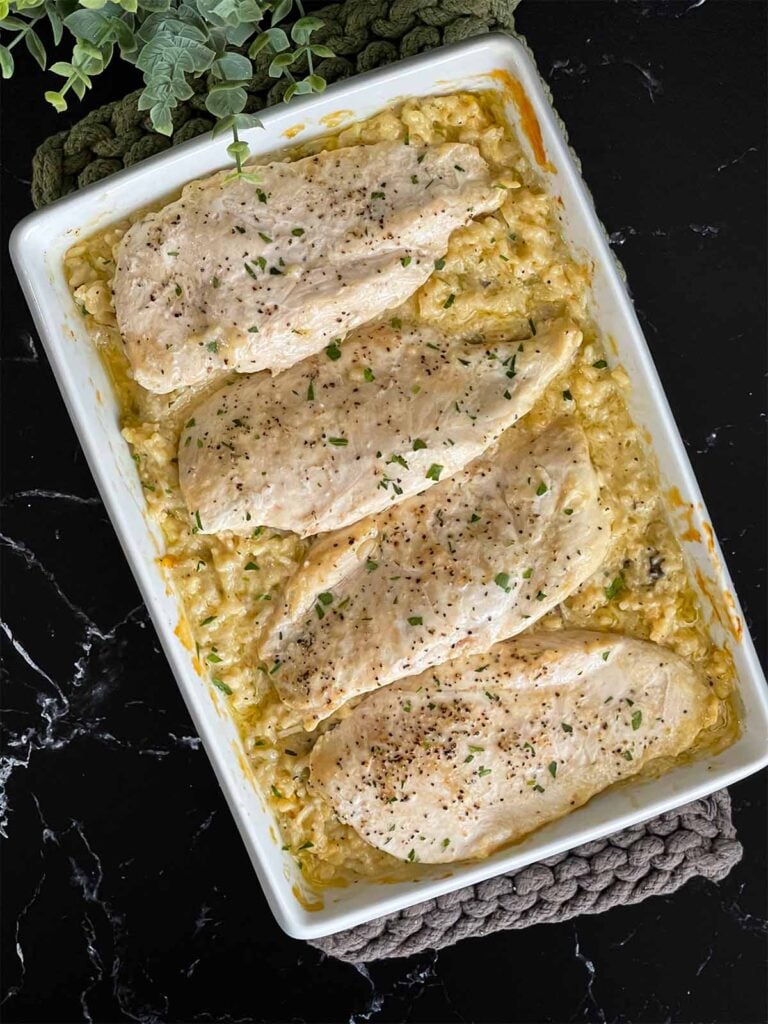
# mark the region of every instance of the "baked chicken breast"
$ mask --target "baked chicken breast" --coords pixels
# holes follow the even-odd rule
[[[599,498],[599,486],[582,429],[574,422],[563,420],[533,440],[515,437],[515,428],[507,432],[497,450],[419,496],[319,540],[291,582],[268,624],[260,649],[280,698],[300,715],[309,729],[351,698],[436,665],[463,652],[480,651],[525,629],[563,600],[599,566],[609,543],[610,517]]]
[[[160,393],[203,382],[215,371],[280,371],[340,340],[355,327],[404,302],[431,274],[435,260],[445,254],[451,232],[474,216],[500,207],[505,193],[492,185],[489,169],[476,147],[458,142],[428,147],[385,142],[326,151],[291,162],[278,162],[250,168],[259,184],[224,172],[187,186],[178,200],[132,225],[118,247],[113,290],[117,321],[135,378],[145,389]]]
[[[340,820],[352,826],[368,843],[403,860],[435,863],[483,857],[582,805],[601,790],[644,769],[652,759],[678,756],[716,718],[716,701],[704,679],[682,658],[655,644],[617,635],[592,632],[530,634],[498,644],[486,653],[468,655],[367,696],[351,714],[318,740],[311,755],[311,783],[330,803]]]
[[[179,479],[188,509],[198,517],[205,531],[251,532],[256,524],[292,531],[305,536],[338,529],[406,499],[457,472],[497,441],[502,432],[528,411],[553,378],[566,367],[581,341],[581,333],[571,321],[557,320],[525,341],[462,340],[423,326],[381,324],[361,328],[343,345],[339,359],[317,355],[274,377],[262,374],[241,378],[206,398],[195,410],[179,440]]]

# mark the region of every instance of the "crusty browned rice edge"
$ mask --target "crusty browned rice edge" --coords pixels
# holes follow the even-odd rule
[[[412,99],[330,136],[283,154],[287,160],[324,148],[394,139],[424,143],[458,141],[476,144],[508,194],[501,209],[454,233],[444,264],[408,302],[401,313],[454,331],[491,333],[499,320],[519,317],[521,338],[530,335],[529,322],[565,312],[580,325],[585,337],[572,367],[548,389],[519,427],[537,433],[564,412],[574,414],[583,426],[614,517],[613,545],[602,568],[535,628],[549,630],[578,627],[618,631],[666,645],[700,668],[721,701],[718,725],[702,734],[686,756],[727,747],[739,732],[732,697],[733,666],[728,652],[713,643],[673,532],[655,468],[628,413],[624,395],[630,383],[623,367],[608,368],[597,328],[588,318],[589,271],[572,258],[562,241],[557,203],[547,194],[506,121],[496,92]],[[112,308],[110,281],[114,272],[113,249],[128,227],[146,208],[73,246],[64,260],[68,281],[110,374],[150,512],[163,531],[168,546],[163,565],[184,607],[182,634],[196,654],[198,667],[226,697],[238,726],[257,784],[277,816],[282,846],[295,857],[309,887],[341,885],[354,878],[393,880],[416,877],[424,868],[403,863],[370,847],[352,829],[337,822],[327,804],[307,787],[308,755],[317,735],[334,722],[332,718],[314,734],[305,734],[289,709],[278,701],[266,670],[253,658],[254,638],[269,612],[271,597],[302,558],[308,544],[294,535],[257,527],[251,537],[200,534],[180,495],[176,463],[177,439],[195,401],[225,379],[161,396],[148,393],[130,379]],[[670,766],[656,762],[653,775]]]

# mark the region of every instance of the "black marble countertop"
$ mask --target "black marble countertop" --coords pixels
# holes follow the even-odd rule
[[[355,969],[281,934],[270,913],[159,646],[89,473],[6,256],[3,271],[3,631],[6,642],[2,778],[7,784],[3,870],[3,1019],[8,1022],[506,1021],[765,1022],[768,943],[766,896],[766,774],[732,788],[735,821],[746,851],[743,862],[719,885],[694,880],[677,894],[590,918],[465,942],[451,949]],[[626,269],[645,331],[760,649],[764,648],[765,521],[764,411],[766,315],[765,3],[716,0],[569,2],[523,1],[518,17],[567,127],[613,244]],[[29,208],[30,161],[34,146],[84,110],[58,118],[42,100],[43,79],[35,68],[2,85],[2,206],[4,235]],[[99,84],[84,109],[124,94],[134,83],[122,72]]]

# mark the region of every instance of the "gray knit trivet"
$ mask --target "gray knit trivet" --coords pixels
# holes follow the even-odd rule
[[[339,959],[356,963],[403,956],[451,945],[463,939],[547,922],[561,922],[579,915],[600,913],[613,907],[640,902],[650,896],[671,894],[695,875],[721,881],[742,857],[742,847],[735,837],[728,791],[724,790],[598,841],[594,841],[549,859],[426,902],[346,931],[311,942],[314,946]]]

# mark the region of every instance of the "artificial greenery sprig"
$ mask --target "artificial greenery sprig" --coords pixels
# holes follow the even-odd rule
[[[14,49],[22,42],[39,66],[64,79],[58,89],[46,91],[45,97],[59,112],[67,109],[68,92],[81,99],[118,52],[121,59],[136,66],[143,73],[144,85],[138,108],[148,111],[154,130],[167,136],[173,132],[173,109],[194,94],[189,80],[210,74],[205,106],[216,119],[214,134],[230,130],[234,138],[227,151],[235,162],[237,175],[248,177],[242,166],[250,151],[238,132],[261,124],[257,117],[246,112],[247,86],[253,72],[252,59],[263,50],[274,55],[268,70],[270,77],[290,80],[283,98],[324,91],[326,83],[315,71],[314,59],[334,56],[329,47],[312,41],[312,35],[322,26],[322,20],[305,14],[301,0],[0,0],[0,69],[3,78],[10,78],[14,70]],[[46,33],[55,48],[59,46],[67,33],[75,39],[70,59],[49,64],[41,32]],[[299,16],[288,33],[280,25],[293,11],[294,3]],[[293,71],[305,61],[309,73],[298,79]]]

